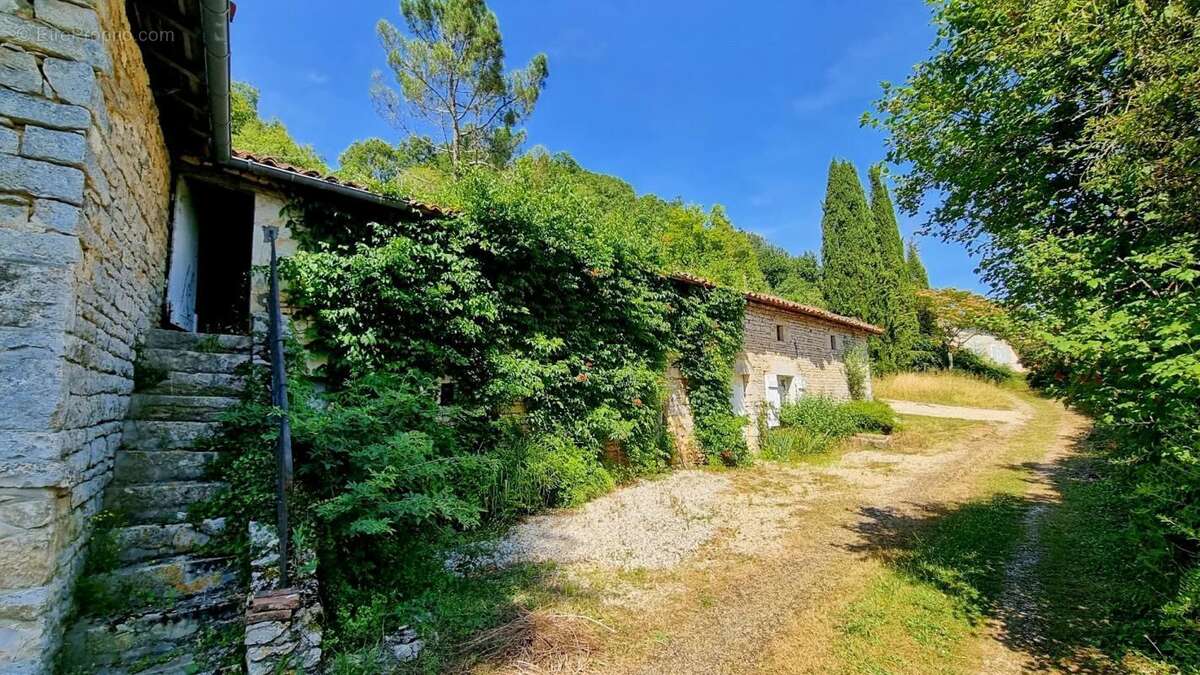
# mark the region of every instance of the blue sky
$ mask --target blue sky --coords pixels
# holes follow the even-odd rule
[[[706,205],[724,204],[735,223],[795,252],[819,250],[821,207],[828,165],[833,156],[853,160],[862,172],[884,154],[883,134],[858,123],[879,93],[880,80],[900,81],[927,54],[934,36],[926,5],[920,0],[816,0],[767,3],[736,3],[690,0],[495,0],[489,3],[499,19],[510,67],[521,66],[539,50],[548,53],[551,77],[527,129],[530,144],[568,152],[589,169],[622,177],[638,190]],[[395,141],[399,135],[375,111],[367,94],[372,72],[387,67],[373,27],[380,17],[402,24],[395,0],[344,0],[339,3],[298,3],[293,0],[240,0],[233,28],[233,75],[261,88],[260,113],[283,120],[297,139],[313,144],[329,163],[354,139],[377,135]],[[980,289],[974,263],[960,247],[927,237],[918,239],[933,285]],[[923,220],[901,216],[903,234],[911,237]]]

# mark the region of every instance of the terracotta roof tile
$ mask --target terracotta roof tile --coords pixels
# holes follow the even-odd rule
[[[232,153],[234,157],[261,165],[318,180],[334,185],[345,187],[381,197],[391,198],[372,191],[363,185],[314,170],[301,168],[270,156],[260,155],[239,150],[233,148]],[[415,209],[427,217],[446,217],[455,214],[452,210],[440,206],[406,198],[401,198],[396,201]]]
[[[872,334],[880,334],[884,332],[882,328],[856,318],[843,316],[823,309],[806,305],[775,296],[752,291],[743,293],[747,301],[822,320],[831,323],[844,326]],[[706,279],[686,273],[672,273],[670,278],[689,284],[710,288],[716,288],[720,285]]]

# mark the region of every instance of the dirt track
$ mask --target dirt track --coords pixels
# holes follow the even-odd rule
[[[701,519],[714,535],[681,554],[671,569],[649,572],[636,584],[623,583],[615,570],[627,568],[629,550],[600,546],[588,552],[573,548],[563,573],[588,586],[613,613],[608,619],[616,631],[599,650],[578,663],[578,672],[631,673],[796,673],[829,671],[829,646],[836,623],[831,607],[860,587],[879,567],[879,560],[911,524],[936,508],[972,497],[981,478],[1018,462],[1054,457],[1066,451],[1085,421],[1049,403],[1022,403],[1005,422],[967,424],[947,440],[928,447],[853,450],[828,466],[785,466],[765,464],[751,470],[717,475],[727,485],[706,493],[709,501],[697,512],[683,495],[678,517]],[[621,491],[597,501],[609,529],[634,533],[648,525],[636,503],[624,502]],[[537,535],[553,539],[586,535],[578,514],[567,514],[542,520]],[[1020,654],[1008,654],[998,645],[985,651],[988,667],[1021,670]],[[1025,447],[1030,425],[1053,431],[1042,447]],[[1013,606],[1020,604],[1019,585],[1025,576],[1019,561],[1010,573]],[[660,537],[647,537],[660,547]]]

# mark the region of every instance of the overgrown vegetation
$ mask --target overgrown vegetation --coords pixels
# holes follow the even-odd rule
[[[1200,200],[1196,169],[1200,156],[1200,6],[1186,1],[1064,3],[1053,0],[946,0],[935,4],[938,48],[903,85],[886,87],[876,121],[890,130],[891,160],[910,169],[899,181],[899,203],[915,213],[928,194],[942,197],[931,211],[931,227],[951,240],[979,244],[984,274],[1021,316],[1028,317],[1046,342],[1043,353],[1022,355],[1034,366],[1034,381],[1093,415],[1112,440],[1110,458],[1128,469],[1108,475],[1114,492],[1128,495],[1123,543],[1164,580],[1161,594],[1128,593],[1130,634],[1139,633],[1186,670],[1200,664],[1200,644],[1193,626],[1200,617],[1200,482],[1197,459],[1200,454],[1200,221],[1194,205]]]
[[[293,402],[291,413],[296,471],[293,520],[316,533],[323,593],[332,621],[331,644],[342,650],[372,649],[391,626],[414,622],[427,637],[463,636],[494,612],[479,613],[480,595],[447,571],[440,561],[463,537],[546,507],[575,506],[611,489],[618,482],[665,469],[673,451],[663,423],[663,378],[668,362],[676,362],[688,379],[699,443],[713,463],[736,464],[749,460],[739,418],[728,408],[733,357],[740,348],[745,298],[736,292],[679,282],[663,275],[661,257],[585,188],[546,179],[537,161],[519,161],[508,172],[473,171],[454,185],[458,211],[452,219],[414,222],[381,220],[312,203],[295,203],[288,214],[305,248],[282,264],[296,318],[304,321],[328,391],[319,396],[306,380],[304,355],[292,344]],[[230,531],[239,536],[250,518],[271,520],[274,433],[264,382],[257,383],[255,397],[226,414],[220,449],[230,458],[220,472],[230,489],[210,508],[230,518]],[[462,616],[455,603],[474,603],[470,616]]]
[[[837,441],[861,432],[892,433],[899,424],[894,412],[885,403],[874,401],[854,401],[842,403],[829,398],[817,396],[805,396],[796,401],[782,406],[779,413],[779,427],[766,430],[762,451],[764,456],[770,459],[785,460],[826,451]]]

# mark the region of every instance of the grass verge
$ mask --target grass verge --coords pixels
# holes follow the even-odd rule
[[[1023,519],[1032,502],[1025,497],[1031,466],[1055,441],[1064,413],[1056,403],[1028,397],[1027,403],[1034,407],[1034,415],[1025,427],[1008,440],[1002,467],[984,473],[964,489],[971,498],[947,505],[928,505],[914,515],[880,514],[864,528],[869,537],[869,548],[885,565],[842,612],[835,647],[841,673],[956,673],[977,671],[978,643],[987,619],[994,614],[1004,589],[1007,564],[1024,533]],[[949,421],[911,422],[906,419],[904,424],[932,424],[939,427]]]

